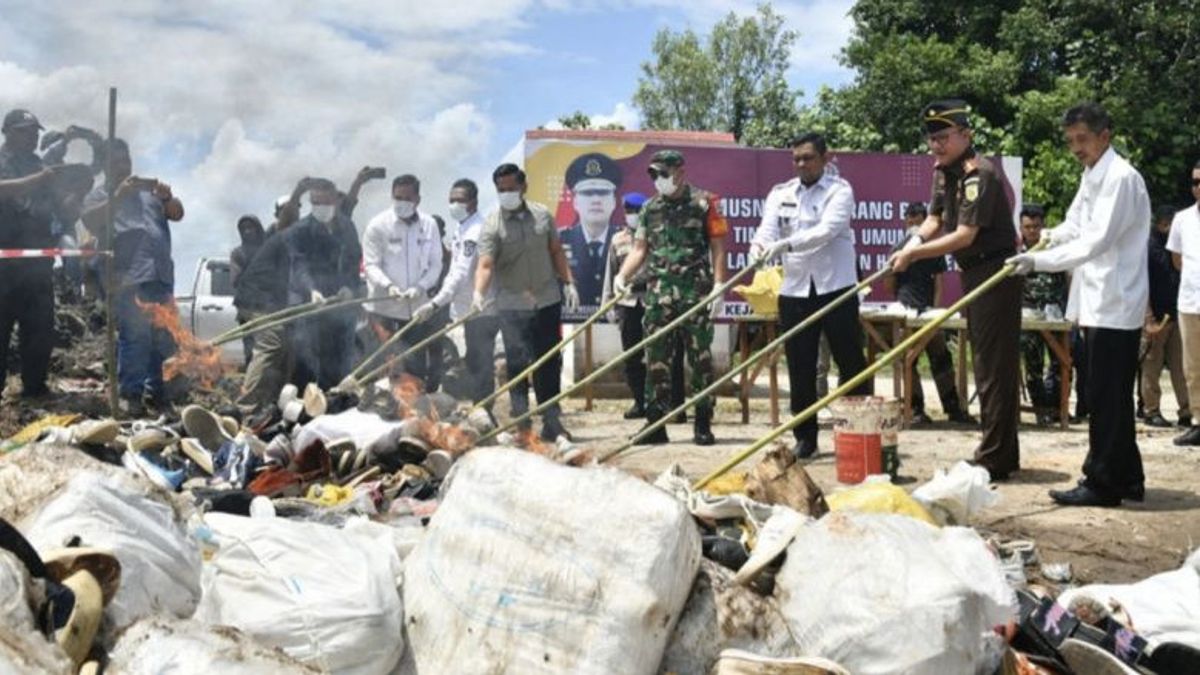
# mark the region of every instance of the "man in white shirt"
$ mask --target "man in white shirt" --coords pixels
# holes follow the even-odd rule
[[[1191,190],[1198,202],[1174,215],[1166,247],[1171,252],[1172,262],[1180,274],[1177,308],[1185,374],[1192,424],[1187,431],[1174,440],[1176,446],[1200,446],[1200,162],[1196,162],[1191,173]]]
[[[423,305],[438,282],[442,267],[443,250],[436,221],[429,215],[418,212],[417,207],[420,202],[420,182],[414,175],[406,174],[395,178],[392,188],[393,206],[373,218],[367,226],[363,238],[363,256],[369,296],[380,300],[366,304],[370,326],[381,343],[408,324],[417,308]],[[400,368],[425,382],[430,370],[428,349],[407,358]],[[426,323],[409,331],[395,348],[400,352],[433,333],[434,324]]]
[[[779,302],[781,330],[789,330],[822,308],[858,282],[850,221],[854,210],[853,188],[847,181],[825,170],[830,159],[825,138],[812,132],[795,140],[792,151],[797,177],[774,187],[766,199],[762,220],[751,243],[751,259],[783,257],[784,279]],[[815,402],[818,353],[821,333],[825,334],[842,383],[865,369],[857,297],[839,305],[812,328],[791,337],[785,344],[791,387],[791,413],[800,413]],[[817,454],[818,425],[815,416],[793,430],[796,442],[793,452],[800,459]],[[872,386],[868,380],[851,392],[856,395],[870,394]]]
[[[1049,492],[1055,503],[1071,506],[1118,506],[1123,499],[1142,501],[1144,494],[1144,472],[1135,436],[1134,391],[1140,340],[1148,298],[1147,233],[1151,220],[1150,200],[1141,175],[1111,148],[1111,119],[1099,104],[1085,103],[1067,110],[1063,122],[1068,147],[1084,167],[1081,183],[1062,224],[1042,234],[1050,239],[1047,251],[1020,254],[1010,259],[1020,273],[1073,271],[1077,285],[1068,302],[1067,317],[1085,329],[1088,352],[1089,451],[1083,466],[1084,477],[1074,489]]]
[[[478,210],[478,187],[474,181],[462,177],[454,183],[449,194],[449,215],[458,226],[452,237],[452,257],[450,269],[438,293],[414,312],[413,321],[426,321],[440,309],[449,305],[451,317],[456,320],[468,314],[471,308],[481,229],[484,221]],[[489,306],[480,314],[464,323],[466,350],[465,361],[468,375],[471,401],[477,402],[492,394],[495,389],[494,356],[496,335],[499,331],[499,323],[493,307]]]

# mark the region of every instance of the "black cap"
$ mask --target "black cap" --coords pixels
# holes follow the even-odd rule
[[[584,180],[599,179],[608,181],[615,186],[621,185],[623,175],[622,170],[613,159],[602,153],[586,153],[576,158],[567,168],[565,178],[567,185],[572,188],[579,182]]]
[[[33,126],[40,130],[44,128],[33,114],[27,110],[21,109],[15,109],[8,112],[4,117],[1,131],[6,132],[12,129]]]
[[[969,109],[965,101],[958,99],[943,99],[928,104],[922,112],[922,122],[928,134],[952,127],[971,127]]]

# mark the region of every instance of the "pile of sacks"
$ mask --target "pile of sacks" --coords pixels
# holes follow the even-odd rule
[[[536,453],[507,447],[398,449],[413,432],[428,445],[430,413],[412,433],[413,416],[384,415],[360,406],[281,419],[268,436],[204,410],[185,409],[181,426],[85,424],[47,433],[52,442],[30,445],[0,458],[0,581],[0,672],[350,673],[355,674],[481,672],[558,673],[882,673],[1111,672],[1086,665],[1105,658],[1144,673],[1186,672],[1200,640],[1200,552],[1182,569],[1129,588],[1080,589],[1087,601],[1014,592],[997,549],[966,525],[994,500],[985,471],[960,464],[910,494],[879,479],[825,495],[783,447],[772,450],[751,471],[696,490],[676,466],[650,483],[612,467],[572,467]],[[278,494],[250,490],[263,475],[285,476]],[[469,427],[470,421],[450,408],[441,419]],[[181,482],[156,478],[161,469],[185,472]],[[450,457],[444,471],[428,460],[440,449]],[[292,454],[271,450],[282,433]],[[209,454],[182,447],[190,438]],[[437,400],[413,401],[434,411]]]

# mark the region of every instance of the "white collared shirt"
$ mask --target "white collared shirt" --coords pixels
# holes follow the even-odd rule
[[[439,308],[450,304],[452,318],[456,319],[468,314],[473,298],[475,273],[477,268],[479,237],[484,220],[477,211],[460,223],[458,232],[453,236],[451,245],[452,257],[450,269],[437,295],[432,299]],[[489,288],[488,295],[494,295],[494,291]],[[494,313],[490,308],[484,314]]]
[[[1200,314],[1200,204],[1193,205],[1176,213],[1173,219],[1166,247],[1168,251],[1182,256],[1182,266],[1180,272],[1180,282],[1177,301],[1177,311],[1190,314]]]
[[[813,285],[820,296],[857,284],[856,262],[850,221],[854,211],[853,189],[847,181],[827,172],[812,186],[806,187],[796,178],[775,186],[766,199],[762,219],[751,242],[764,247],[784,238],[789,242],[789,248],[783,253],[784,277],[781,294],[791,297],[809,297]]]
[[[389,287],[394,286],[402,290],[416,286],[422,293],[413,300],[388,300],[366,304],[367,311],[396,319],[409,319],[415,309],[427,302],[428,292],[436,286],[441,272],[443,255],[440,235],[436,222],[431,216],[419,212],[411,223],[399,220],[391,208],[376,215],[367,226],[363,238],[363,255],[369,298],[387,298]]]
[[[1110,147],[1095,165],[1085,170],[1079,187],[1063,222],[1053,232],[1056,247],[1034,254],[1035,271],[1053,272],[1074,270],[1073,288],[1068,304],[1066,317],[1084,327],[1135,330],[1143,326],[1149,295],[1147,241],[1151,220],[1150,200],[1142,176]]]

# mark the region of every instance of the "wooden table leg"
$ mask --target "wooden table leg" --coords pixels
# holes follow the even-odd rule
[[[772,426],[779,426],[779,420],[778,363],[777,356],[777,350],[765,356],[765,360],[769,361],[769,387],[770,417]],[[776,339],[776,324],[773,322],[768,322],[766,331],[768,344],[772,342]]]
[[[1060,428],[1064,429],[1068,428],[1069,418],[1070,375],[1072,364],[1069,343],[1069,331],[1060,331],[1038,330],[1042,337],[1059,361],[1060,379],[1059,403],[1060,419]],[[1055,335],[1056,331],[1059,335]]]
[[[593,357],[593,339],[592,326],[588,325],[585,330],[585,349],[584,362],[585,377],[591,374],[594,366]],[[593,392],[592,383],[589,382],[585,387],[585,411],[591,412],[593,409]]]

